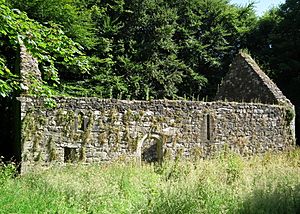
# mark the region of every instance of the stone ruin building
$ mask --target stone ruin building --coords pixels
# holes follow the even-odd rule
[[[153,100],[149,101],[102,99],[92,97],[84,98],[54,97],[55,105],[50,108],[46,104],[48,98],[39,98],[22,94],[18,97],[1,103],[1,109],[4,114],[0,123],[0,155],[7,155],[21,162],[21,172],[27,172],[38,166],[79,162],[86,163],[94,163],[133,159],[146,162],[160,162],[166,159],[172,159],[181,158],[195,160],[211,156],[223,149],[230,149],[245,156],[270,151],[285,150],[295,145],[294,107],[278,88],[261,70],[250,56],[240,52],[232,63],[230,70],[220,86],[215,101],[209,102],[178,100]],[[21,46],[20,63],[20,72],[23,78],[24,90],[31,85],[25,78],[30,75],[40,79],[40,73],[36,60]]]

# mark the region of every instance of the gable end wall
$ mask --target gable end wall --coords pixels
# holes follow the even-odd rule
[[[248,55],[244,53],[239,53],[236,57],[231,65],[230,69],[228,73],[223,80],[219,88],[218,92],[216,96],[216,100],[223,100],[239,102],[256,102],[268,104],[283,104],[292,105],[290,101],[286,98],[280,90],[270,78],[263,72],[252,58]]]

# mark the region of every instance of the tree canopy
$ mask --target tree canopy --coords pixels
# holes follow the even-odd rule
[[[219,84],[234,56],[241,49],[248,49],[252,56],[256,59],[266,72],[280,87],[296,106],[297,115],[300,111],[300,0],[288,0],[283,4],[268,11],[261,17],[256,16],[253,9],[254,3],[242,7],[230,4],[230,0],[108,0],[0,0],[0,97],[12,96],[20,91],[20,77],[15,66],[19,43],[23,41],[27,48],[38,60],[43,80],[42,84],[33,87],[32,94],[51,96],[54,93],[75,96],[96,96],[106,98],[139,99],[165,98],[169,99],[194,98],[200,99],[213,96]],[[300,124],[299,118],[296,124]]]
[[[290,97],[295,102],[299,103],[300,79],[300,0],[288,0],[278,8],[274,8],[266,13],[260,20],[248,39],[248,47],[249,49],[266,69],[268,73]]]
[[[87,66],[89,72],[83,72],[77,67],[72,66],[69,62],[64,62],[62,68],[58,56],[51,61],[59,66],[59,72],[55,71],[61,79],[61,83],[58,88],[63,93],[78,96],[93,96],[144,99],[157,98],[204,97],[208,95],[213,95],[222,76],[226,71],[233,57],[239,49],[246,46],[246,38],[255,26],[257,18],[254,13],[252,4],[245,7],[239,7],[232,5],[226,0],[134,0],[130,1],[120,0],[107,1],[91,0],[42,0],[25,1],[7,0],[7,5],[11,8],[17,8],[27,13],[33,19],[37,21],[41,29],[58,29],[70,41],[75,42],[74,46],[86,56],[86,61],[81,68]],[[70,58],[75,59],[70,53]]]
[[[238,49],[247,48],[269,74],[293,100],[300,100],[296,92],[299,88],[299,42],[299,0],[288,0],[278,8],[273,8],[260,18],[255,15],[252,3],[243,7],[233,5],[227,0],[122,0],[42,0],[1,0],[0,27],[0,96],[6,96],[19,89],[19,77],[15,70],[14,63],[19,41],[22,40],[33,55],[38,58],[43,75],[44,86],[55,86],[55,91],[62,94],[77,96],[91,96],[138,99],[196,97],[200,98],[213,95]]]
[[[81,46],[77,43],[68,38],[58,25],[54,23],[49,23],[49,25],[45,26],[32,19],[28,18],[26,14],[16,9],[13,10],[4,4],[5,0],[0,0],[0,51],[0,96],[7,96],[12,94],[20,89],[19,82],[19,78],[16,67],[15,67],[18,49],[21,42],[24,43],[27,48],[39,61],[43,77],[44,84],[40,86],[40,91],[35,91],[35,93],[40,94],[44,93],[45,86],[49,86],[59,84],[59,70],[71,68],[83,73],[88,71],[90,67],[89,61],[81,50]]]

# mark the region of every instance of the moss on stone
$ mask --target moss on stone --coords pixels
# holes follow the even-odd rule
[[[83,137],[83,143],[81,144],[85,145],[89,143],[90,143],[92,136],[92,132],[94,124],[94,121],[95,117],[92,111],[88,113],[90,114],[89,115],[88,120],[89,118],[88,124],[86,128],[86,130],[84,130]]]
[[[135,152],[137,150],[138,144],[138,143],[140,140],[141,139],[140,136],[135,137],[137,138],[131,139],[132,140],[128,141],[128,145],[129,149],[131,152]]]
[[[108,117],[110,122],[113,124],[116,122],[117,122],[118,118],[118,112],[116,108],[111,108],[110,110],[109,117]]]
[[[176,152],[175,160],[177,161],[182,159],[183,158],[184,150],[183,148],[178,148]]]
[[[141,116],[140,114],[136,113],[134,114],[133,115],[133,120],[136,122],[140,122],[142,117]]]
[[[28,112],[24,118],[22,122],[22,128],[21,132],[23,136],[22,137],[23,143],[30,139],[36,131],[36,127],[35,120],[33,112]]]
[[[86,159],[86,147],[82,145],[82,146],[79,150],[79,158],[78,156],[79,160],[79,161],[83,161],[83,163]]]
[[[38,151],[36,155],[34,153],[34,159],[32,159],[36,162],[39,162],[42,158],[42,152],[40,151]]]
[[[128,142],[130,142],[131,139],[130,134],[129,126],[127,125],[126,124],[124,133],[123,137],[123,141]]]
[[[203,152],[201,148],[199,147],[193,147],[192,150],[191,155],[194,160],[198,160],[201,159],[202,155],[202,151]]]
[[[286,107],[285,112],[285,120],[287,125],[289,126],[293,119],[294,119],[295,115],[295,111],[290,107]]]
[[[74,111],[69,110],[65,114],[61,115],[63,116],[63,125],[62,134],[69,139],[73,139],[74,134],[75,130],[75,115]]]
[[[164,159],[167,160],[172,160],[172,152],[170,148],[166,148],[164,152]]]
[[[63,125],[63,124],[65,121],[65,117],[64,110],[63,109],[59,109],[56,114],[56,124],[59,126]]]
[[[39,130],[37,133],[36,131],[34,138],[32,142],[32,151],[33,153],[38,152],[39,152],[40,148],[40,144],[43,136],[43,132],[42,134]]]
[[[132,111],[130,109],[126,110],[126,111],[123,115],[123,120],[124,124],[128,124],[128,123],[131,119],[132,115]]]
[[[101,132],[103,133],[99,133],[98,136],[98,141],[100,145],[104,145],[107,141],[107,132]]]
[[[51,162],[57,159],[56,146],[54,141],[52,137],[49,137],[48,143],[47,144],[47,148],[49,157],[49,161]]]

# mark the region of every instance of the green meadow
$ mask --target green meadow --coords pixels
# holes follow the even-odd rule
[[[117,163],[97,165],[70,165],[63,167],[55,167],[45,170],[39,170],[21,176],[17,175],[14,164],[1,164],[0,177],[0,213],[108,213],[215,213],[300,213],[300,149],[277,154],[269,153],[263,155],[244,158],[235,154],[224,152],[213,159],[190,162],[186,161],[175,161],[165,162],[161,165],[145,164],[139,167],[134,163]]]

